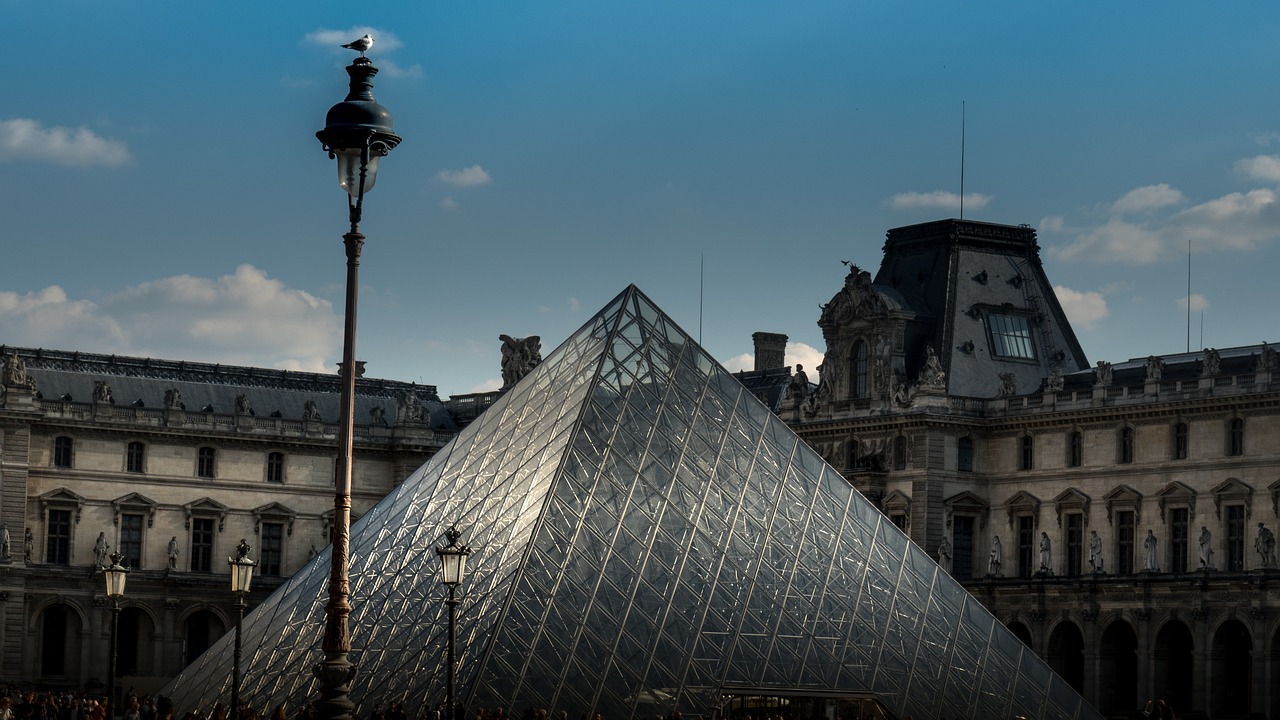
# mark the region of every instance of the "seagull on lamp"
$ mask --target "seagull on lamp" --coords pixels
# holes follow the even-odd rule
[[[369,34],[365,34],[364,36],[350,43],[344,44],[341,47],[358,51],[361,53],[361,57],[365,57],[365,52],[371,48],[374,42],[373,37]]]

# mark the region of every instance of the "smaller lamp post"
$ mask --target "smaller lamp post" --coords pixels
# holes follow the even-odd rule
[[[110,720],[114,718],[114,702],[116,679],[117,634],[118,618],[121,608],[120,603],[124,596],[128,569],[121,565],[122,555],[117,551],[110,555],[111,565],[103,570],[106,594],[112,604],[111,611],[112,615],[109,639],[109,661],[108,692],[106,708],[106,719]]]
[[[231,571],[232,592],[236,597],[236,608],[237,612],[235,630],[231,711],[232,720],[240,720],[240,689],[241,673],[240,669],[241,651],[241,627],[247,595],[250,590],[254,569],[257,563],[248,557],[252,547],[243,538],[236,548],[236,558],[227,558]]]
[[[455,713],[455,634],[457,601],[455,597],[455,590],[462,582],[465,575],[467,557],[471,551],[469,547],[458,545],[461,534],[453,525],[444,533],[448,542],[448,546],[435,548],[441,563],[441,581],[448,589],[449,594],[446,602],[449,610],[447,660],[447,699],[445,720],[456,720]]]

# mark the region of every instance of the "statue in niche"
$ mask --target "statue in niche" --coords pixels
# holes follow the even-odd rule
[[[377,426],[386,426],[387,422],[385,418],[385,409],[380,405],[370,408],[371,424]]]
[[[114,404],[112,393],[110,386],[106,381],[94,381],[93,400],[96,403]]]
[[[180,391],[176,387],[165,391],[164,400],[164,408],[171,410],[185,410],[185,408]]]
[[[786,388],[785,397],[788,400],[802,401],[808,395],[809,381],[801,363],[795,366],[795,373],[791,378]]]
[[[926,345],[926,357],[918,379],[920,385],[929,390],[945,390],[946,382],[946,374],[932,345]]]
[[[320,421],[321,417],[316,402],[311,400],[305,401],[303,412],[303,419],[307,421]]]
[[[1088,543],[1089,549],[1089,563],[1094,573],[1099,574],[1104,572],[1104,559],[1102,553],[1102,541],[1095,531],[1091,531],[1091,535]]]
[[[96,566],[100,568],[107,568],[109,546],[105,538],[105,532],[100,532],[93,548]]]
[[[1260,353],[1257,357],[1255,365],[1255,371],[1259,372],[1272,370],[1277,368],[1277,352],[1264,341]]]
[[[1276,542],[1274,534],[1263,523],[1258,522],[1258,533],[1255,540],[1255,549],[1258,553],[1260,557],[1260,566],[1266,568],[1273,568],[1277,565],[1276,552]]]
[[[1110,362],[1098,360],[1094,369],[1095,383],[1095,387],[1105,387],[1112,385],[1112,365]]]
[[[1159,572],[1160,568],[1158,560],[1158,541],[1154,533],[1150,528],[1143,544],[1145,552],[1144,571],[1151,572]]]
[[[938,550],[938,560],[943,569],[950,573],[952,569],[952,563],[953,549],[950,540],[944,535]]]
[[[30,528],[26,528],[24,538],[24,562],[30,565],[33,561],[34,547],[34,540],[32,532]]]
[[[1063,366],[1059,362],[1054,362],[1051,366],[1046,379],[1046,386],[1049,391],[1054,392],[1058,392],[1063,390],[1065,383],[1065,375]]]
[[[800,405],[800,410],[806,418],[812,418],[817,414],[820,406],[828,400],[830,395],[830,387],[822,373],[826,363],[817,367],[819,374],[819,382],[815,391],[805,396]]]
[[[1161,381],[1165,367],[1163,359],[1154,355],[1147,357],[1145,368],[1146,372],[1145,377],[1145,382],[1152,383]]]
[[[499,338],[503,344],[501,350],[502,354],[501,365],[503,384],[501,390],[505,391],[520,381],[541,362],[540,345],[540,336],[530,336],[523,338],[514,338],[505,334],[500,334]]]
[[[999,382],[997,396],[1002,397],[1012,396],[1017,394],[1017,382],[1015,374],[1011,372],[1003,372],[998,374]]]
[[[241,394],[236,396],[234,406],[236,415],[252,415],[255,413],[252,409],[247,394]]]
[[[892,366],[892,348],[889,338],[885,335],[881,334],[876,337],[875,346],[875,355],[873,367],[873,377],[874,387],[877,393],[890,394],[893,379]]]
[[[891,394],[894,405],[903,409],[909,408],[913,404],[918,388],[914,385],[909,385],[900,381],[895,372],[892,392]]]
[[[1003,552],[1000,540],[997,534],[993,539],[989,554],[989,565],[987,575],[993,577],[1002,578]]]
[[[398,399],[397,418],[397,423],[425,423],[429,415],[429,411],[419,398],[415,390],[410,390]]]
[[[1206,526],[1202,526],[1202,531],[1199,538],[1199,560],[1202,570],[1215,570],[1213,557],[1214,551],[1211,546],[1212,540],[1212,533],[1208,530]]]
[[[1206,348],[1203,353],[1201,377],[1207,377],[1219,375],[1221,371],[1221,361],[1219,353],[1215,348]]]
[[[0,524],[0,559],[7,561],[11,559],[11,539],[7,524]]]
[[[1047,575],[1052,574],[1051,565],[1051,541],[1046,531],[1042,535],[1039,546],[1039,555],[1040,563],[1039,572]]]
[[[169,542],[166,551],[169,570],[177,570],[177,565],[178,557],[180,553],[178,542],[174,535]]]

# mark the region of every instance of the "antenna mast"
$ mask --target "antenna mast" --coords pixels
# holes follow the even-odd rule
[[[1190,353],[1191,323],[1191,306],[1192,302],[1191,291],[1191,241],[1189,238],[1188,243],[1188,259],[1187,282],[1187,312],[1186,345],[1186,352]]]
[[[700,276],[699,299],[699,311],[698,342],[700,346],[702,342],[703,310],[704,284],[704,278],[705,252],[700,255]]]
[[[962,100],[962,131],[960,181],[960,219],[964,219],[964,192],[965,170],[965,101]]]

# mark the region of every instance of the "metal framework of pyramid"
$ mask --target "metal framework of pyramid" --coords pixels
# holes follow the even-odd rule
[[[458,612],[458,696],[471,707],[542,708],[576,717],[598,711],[610,720],[624,720],[678,709],[688,715],[714,716],[725,688],[758,688],[763,693],[873,692],[897,717],[1092,719],[1096,714],[1072,689],[632,285],[354,526],[351,539],[352,659],[358,670],[351,697],[362,708],[394,700],[419,709],[444,700],[447,617],[434,547],[453,523],[473,550]],[[242,696],[259,708],[284,703],[290,712],[317,696],[309,667],[319,659],[329,558],[326,550],[245,618]],[[232,640],[226,636],[165,688],[181,712],[229,698]]]

